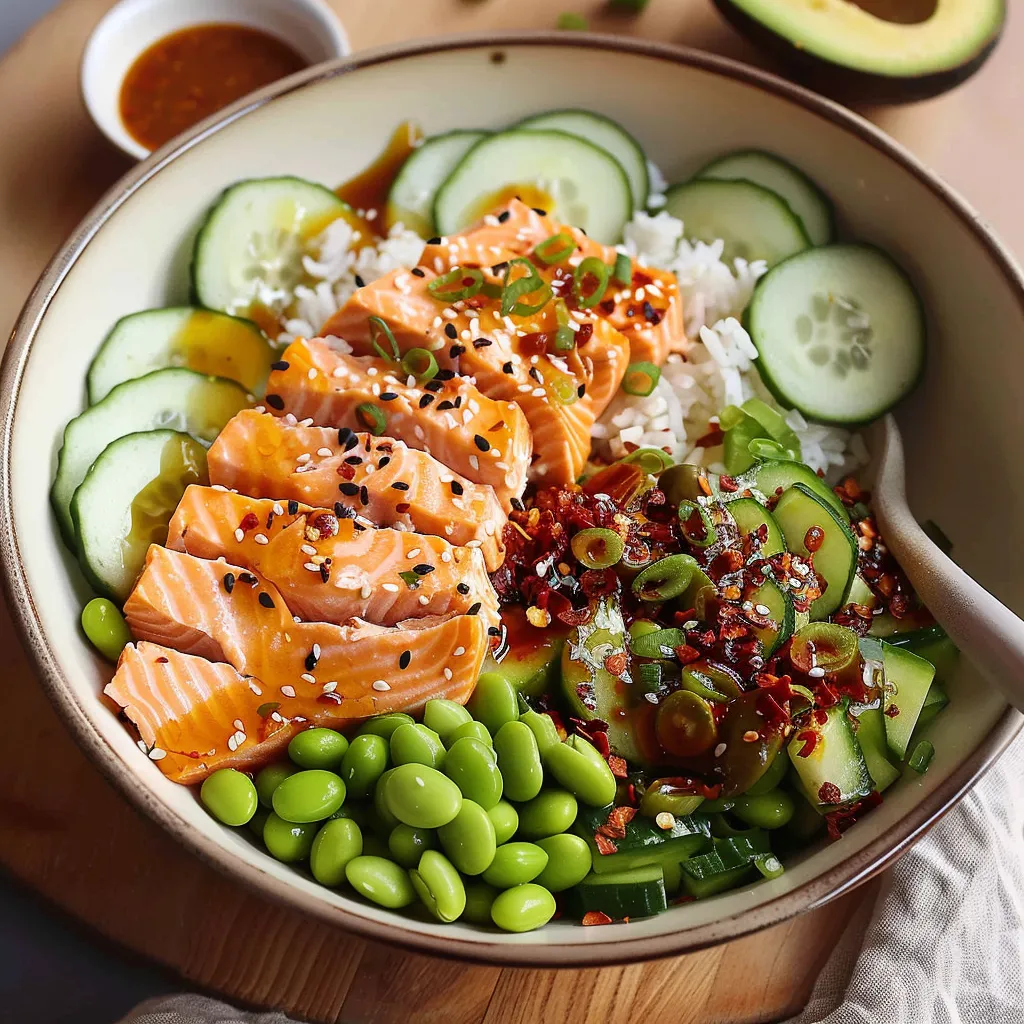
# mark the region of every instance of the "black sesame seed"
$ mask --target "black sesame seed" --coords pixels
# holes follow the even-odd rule
[[[496,275],[503,273],[508,267],[508,261],[503,261],[491,267],[491,272]]]
[[[436,375],[436,379],[444,381],[453,379],[456,375],[455,371],[448,369],[440,369]]]
[[[319,568],[322,581],[324,583],[328,582],[330,573],[330,567],[328,563],[329,560],[320,564]]]
[[[451,480],[450,487],[454,495],[460,496],[464,494],[464,488],[462,484],[456,480]]]
[[[477,615],[481,608],[481,602],[476,602],[467,609],[466,615]]]
[[[429,380],[424,386],[424,390],[431,392],[438,392],[444,389],[444,382],[433,380]]]
[[[470,586],[464,583],[459,583],[456,587],[457,591],[463,596],[467,595],[470,591]]]
[[[361,288],[365,286],[365,282],[363,278],[358,274],[354,274],[354,281],[357,287]]]
[[[529,374],[533,379],[539,383],[542,383],[542,379],[539,372],[535,366],[530,367]]]
[[[244,572],[238,575],[238,581],[246,584],[252,587],[258,586],[258,580],[252,573]]]
[[[460,344],[457,344],[450,347],[449,352],[449,357],[453,359],[460,357],[466,350],[464,346]]]
[[[643,305],[643,311],[645,319],[650,323],[655,324],[659,323],[661,319],[661,315],[655,310],[649,301],[645,301]]]
[[[532,208],[533,212],[543,217],[547,215],[547,211],[537,207]]]
[[[334,511],[339,519],[354,519],[356,515],[355,510],[341,502],[335,502],[334,507]]]
[[[510,211],[506,210],[498,215],[498,219],[499,223],[504,223],[509,219],[510,215]]]
[[[287,362],[282,360],[278,360],[271,364],[271,369],[276,370],[283,371],[288,369],[290,364]]]
[[[344,459],[344,463],[348,465],[360,465],[363,461],[363,457],[359,455],[352,455],[354,456],[349,456]]]
[[[269,531],[272,527],[275,517],[274,512],[271,510],[268,514],[266,522],[266,529]]]
[[[473,439],[476,446],[481,452],[486,452],[492,448],[488,440],[479,434],[475,434]]]
[[[360,488],[359,496],[362,504],[364,506],[369,505],[368,490],[365,485]]]
[[[427,240],[427,245],[436,245],[441,243],[441,239],[439,236],[435,236]]]
[[[508,374],[514,373],[512,361],[508,361],[503,364],[502,369],[503,373]]]
[[[379,396],[381,401],[391,401],[397,399],[398,397],[397,393],[389,392],[384,392]]]
[[[307,672],[313,672],[317,666],[319,659],[315,650],[311,650],[309,654],[306,656],[305,665]]]
[[[450,322],[445,325],[444,329],[445,333],[449,338],[454,340],[458,337],[458,333],[457,329],[453,323]]]
[[[518,498],[514,496],[510,498],[510,503],[512,508],[518,511],[524,511],[525,507],[522,501]]]
[[[454,408],[460,408],[462,404],[462,396],[458,395],[454,401]]]
[[[487,629],[488,635],[495,636],[501,636],[501,629],[496,626],[492,626]]]
[[[294,515],[298,514],[299,504],[297,500],[292,499],[288,501],[287,509],[289,515]]]
[[[258,600],[261,606],[272,610],[275,606],[274,602],[270,595],[265,592],[261,592],[258,597]]]
[[[378,461],[377,466],[378,470],[382,469],[389,464],[391,460],[390,456],[384,456]]]
[[[425,576],[435,571],[435,566],[424,563],[413,566],[413,572],[419,576]]]
[[[437,409],[440,410],[449,410],[455,408],[454,404],[448,400],[444,400],[438,404]]]
[[[586,389],[585,385],[581,384],[577,389],[577,394],[579,398],[584,397]]]
[[[409,488],[409,484],[405,482],[401,481],[396,481],[390,486],[395,489],[402,491],[407,491]]]
[[[418,404],[420,409],[425,408],[435,401],[435,396],[429,392],[422,395]]]
[[[407,650],[400,655],[399,662],[400,669],[406,669],[410,663],[411,659],[411,651]]]
[[[347,427],[343,427],[338,430],[338,446],[344,446],[348,443],[349,439],[355,436],[352,430]]]
[[[479,338],[473,341],[473,345],[475,349],[480,349],[488,347],[494,343],[489,339],[483,338]]]
[[[235,578],[234,574],[229,572],[223,578],[223,585],[226,593],[231,594],[235,583]]]
[[[273,408],[279,411],[283,409],[285,404],[284,400],[280,395],[274,394],[266,394],[265,399],[266,403]]]
[[[418,267],[414,267],[416,268],[412,268],[410,272],[415,276],[421,278],[425,277],[425,271]]]
[[[346,496],[356,496],[359,492],[359,485],[351,482],[346,482],[339,484],[339,491]]]

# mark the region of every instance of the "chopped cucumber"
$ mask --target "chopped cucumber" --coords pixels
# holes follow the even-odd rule
[[[601,873],[591,872],[571,892],[571,899],[579,916],[591,911],[600,911],[617,920],[640,918],[658,914],[667,908],[666,892],[662,866],[655,864],[636,867],[622,871]]]
[[[753,879],[758,873],[753,862],[744,865],[715,874],[702,879],[695,878],[683,870],[681,877],[682,883],[687,894],[695,899],[705,899],[736,888],[744,883]]]
[[[874,787],[873,780],[847,714],[848,702],[844,701],[825,711],[826,721],[820,725],[812,714],[805,725],[796,728],[788,747],[788,752],[805,794],[810,802],[823,812],[869,795]],[[804,757],[800,752],[804,749],[808,732],[815,734],[814,748]]]
[[[182,366],[200,373],[236,380],[256,396],[262,395],[274,356],[272,348],[258,326],[251,321],[196,307],[176,307],[143,311],[120,318],[109,332],[89,368],[87,379],[89,404],[100,402],[116,385],[162,368]]]
[[[605,823],[611,810],[611,806],[597,809],[581,809],[574,827],[576,833],[586,840],[592,851],[594,871],[601,874],[621,871],[647,865],[680,862],[707,848],[711,834],[709,819],[703,816],[676,817],[672,829],[664,830],[656,827],[646,818],[637,815],[626,826],[626,837],[613,839],[617,852],[603,854],[598,850],[595,838],[596,830]]]
[[[710,243],[720,239],[724,242],[723,260],[730,263],[737,258],[753,261],[762,259],[772,266],[808,248],[811,242],[801,222],[785,201],[773,192],[749,181],[729,181],[709,179],[693,181],[674,186],[666,194],[665,211],[683,221],[685,237]]]
[[[891,761],[886,735],[885,718],[879,701],[872,705],[851,706],[851,713],[857,723],[856,736],[876,790],[881,793],[901,776],[901,772]]]
[[[788,590],[783,590],[773,578],[765,578],[762,583],[751,591],[743,592],[744,604],[749,601],[753,606],[752,612],[761,617],[765,616],[764,608],[771,621],[770,625],[760,626],[751,625],[751,630],[761,641],[764,647],[764,658],[768,658],[793,635],[795,624],[795,612],[793,600]]]
[[[755,858],[771,852],[770,842],[766,833],[760,829],[750,829],[729,837],[715,839],[713,847],[710,851],[692,857],[682,863],[683,872],[692,878],[702,881],[752,863]]]
[[[833,204],[805,173],[778,157],[760,150],[743,150],[717,158],[700,170],[695,177],[731,180],[746,180],[770,190],[782,198],[801,222],[813,245],[823,245],[831,241],[835,233]]]
[[[605,150],[619,162],[629,179],[634,209],[645,209],[649,192],[649,175],[646,155],[637,140],[615,121],[602,115],[580,109],[566,109],[553,111],[532,116],[519,123],[516,127],[532,129],[556,129],[582,138]]]
[[[433,206],[437,190],[469,150],[488,133],[480,131],[457,130],[428,138],[408,158],[395,178],[387,197],[387,221],[390,226],[399,222],[425,239],[434,235]]]
[[[888,642],[894,646],[905,648],[914,654],[930,662],[935,666],[937,678],[946,679],[955,666],[959,656],[959,651],[941,626],[937,625],[894,634],[888,638]]]
[[[906,756],[909,744],[935,675],[935,667],[931,663],[903,648],[882,641],[886,682],[884,706],[886,736],[891,753],[901,762]]]
[[[327,187],[294,176],[244,180],[226,189],[212,207],[195,240],[191,269],[193,294],[198,305],[229,313],[244,313],[254,301],[293,289],[303,278],[302,258],[308,241],[317,236],[328,224],[352,211]]]
[[[58,465],[51,491],[51,501],[65,541],[72,550],[77,550],[77,542],[70,510],[72,497],[95,460],[111,442],[128,434],[162,428],[181,430],[203,442],[212,443],[228,419],[250,404],[250,396],[235,382],[203,375],[184,368],[166,368],[118,385],[100,402],[73,419],[65,428],[63,445],[58,455]]]
[[[755,466],[748,472],[737,478],[738,489],[733,492],[722,491],[718,478],[712,475],[708,478],[718,500],[729,503],[741,500],[743,493],[749,489],[760,500],[766,500],[778,495],[797,482],[802,484],[831,506],[839,515],[849,521],[849,515],[838,496],[810,467],[803,463],[786,460],[767,460]]]
[[[126,599],[142,569],[149,546],[166,542],[168,523],[187,486],[196,483],[207,484],[206,449],[189,435],[168,429],[129,434],[110,443],[97,458],[73,496],[70,509],[79,548],[79,559],[84,573],[99,592],[121,603]]]
[[[558,685],[562,653],[570,628],[555,619],[545,628],[539,629],[529,624],[525,615],[525,609],[519,606],[510,606],[502,610],[502,624],[506,627],[507,654],[498,662],[489,653],[480,672],[494,671],[507,678],[523,697],[537,697]]]
[[[791,257],[759,280],[747,312],[747,326],[759,354],[758,366],[763,380],[783,405],[799,409],[806,416],[825,423],[858,424],[874,420],[893,406],[913,388],[923,372],[925,352],[925,324],[921,302],[904,271],[884,252],[867,245],[844,244],[821,247]]]
[[[921,709],[910,744],[908,744],[908,749],[912,748],[914,739],[919,737],[920,733],[942,712],[949,703],[949,697],[944,687],[937,680],[933,680]]]
[[[755,534],[763,539],[758,548],[759,557],[765,558],[784,552],[786,548],[782,533],[772,513],[763,505],[752,498],[737,498],[728,503],[728,509],[736,523],[741,536]]]
[[[471,148],[437,192],[434,207],[436,229],[446,235],[467,227],[484,214],[511,189],[521,186],[542,189],[555,204],[549,212],[559,219],[581,227],[598,242],[613,244],[621,238],[623,227],[632,215],[633,205],[629,181],[621,165],[603,149],[583,139],[561,131],[514,129],[484,138]]]
[[[810,621],[821,621],[843,606],[856,573],[858,546],[847,521],[841,520],[829,504],[801,483],[797,483],[783,493],[774,510],[775,517],[784,536],[789,552],[811,558],[814,569],[827,585],[825,591],[812,605],[810,611]],[[807,546],[808,534],[814,527],[821,531],[820,544],[812,553]]]

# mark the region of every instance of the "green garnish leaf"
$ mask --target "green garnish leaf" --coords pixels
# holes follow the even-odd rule
[[[257,714],[262,718],[266,718],[279,709],[281,705],[280,702],[267,702],[260,705],[257,709]]]
[[[480,292],[484,284],[484,278],[482,272],[475,268],[456,267],[429,282],[427,287],[432,296],[442,302],[446,303],[470,298]]]
[[[660,380],[661,370],[655,364],[644,361],[638,361],[630,364],[627,368],[621,386],[624,392],[632,396],[646,397],[653,393]]]
[[[380,316],[370,316],[369,321],[371,345],[380,358],[390,361],[397,361],[400,357],[400,350],[389,325]],[[387,349],[383,348],[386,342]]]
[[[542,263],[549,266],[562,261],[572,254],[575,250],[575,243],[569,232],[563,231],[548,237],[537,245],[533,252],[533,256]]]
[[[592,256],[581,261],[574,270],[572,289],[577,306],[582,309],[588,309],[597,305],[602,299],[607,288],[611,273],[610,269],[600,258]],[[587,293],[586,288],[588,278],[593,278],[595,283],[593,289]]]
[[[411,591],[420,587],[421,579],[419,575],[412,571],[404,571],[399,573],[399,576]]]
[[[426,381],[434,378],[438,372],[439,368],[435,356],[429,351],[423,348],[413,348],[407,351],[401,362],[402,369],[406,374],[414,377],[419,381]]]
[[[356,416],[359,421],[368,431],[376,436],[382,435],[386,429],[387,421],[384,412],[378,407],[371,403],[362,403],[356,407]]]

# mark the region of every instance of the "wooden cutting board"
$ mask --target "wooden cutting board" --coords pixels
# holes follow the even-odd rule
[[[822,964],[856,909],[873,898],[868,886],[813,914],[723,947],[645,965],[563,972],[467,966],[406,953],[356,938],[251,894],[186,853],[112,790],[74,744],[33,678],[5,610],[0,609],[0,638],[8,666],[4,686],[9,728],[0,749],[0,864],[108,937],[181,974],[184,985],[199,986],[246,1004],[279,1008],[314,1021],[397,1022],[622,1022],[651,1015],[677,1024],[745,1024],[782,1019],[802,1007]],[[112,0],[69,0],[36,26],[0,63],[0,326],[6,331],[48,258],[102,193],[130,164],[105,144],[83,110],[77,88],[78,64],[85,39]],[[956,93],[912,107],[864,111],[914,150],[978,205],[1010,244],[1024,248],[1024,208],[1014,167],[1024,148],[1024,125],[1018,116],[1024,90],[1014,51],[1024,42],[1024,22],[1018,19],[984,71]],[[551,28],[560,5],[546,0],[333,0],[357,49],[431,34],[496,29]],[[721,21],[707,0],[653,0],[640,18],[615,15],[593,0],[564,0],[565,6],[590,15],[592,28],[677,42],[765,63]]]

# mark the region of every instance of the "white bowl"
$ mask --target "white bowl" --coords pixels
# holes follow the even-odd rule
[[[309,876],[270,859],[246,831],[222,828],[200,806],[193,791],[167,781],[99,695],[111,669],[97,659],[78,631],[78,616],[89,591],[55,529],[47,494],[64,423],[82,407],[86,369],[109,325],[130,311],[187,300],[187,251],[202,214],[223,187],[243,177],[292,173],[334,184],[369,164],[402,119],[417,118],[429,134],[465,127],[497,127],[553,105],[592,107],[627,124],[672,181],[680,179],[718,153],[742,147],[769,148],[806,170],[831,194],[845,229],[894,253],[919,285],[930,323],[929,367],[924,384],[898,413],[908,452],[910,500],[916,514],[943,526],[962,565],[1018,612],[1024,609],[1024,475],[1019,473],[1020,382],[1024,376],[1024,281],[1014,263],[962,201],[884,134],[847,111],[783,81],[720,58],[657,44],[593,36],[567,38],[526,34],[423,42],[359,55],[270,86],[131,171],[96,207],[53,261],[27,303],[5,357],[0,382],[0,546],[10,607],[49,695],[83,747],[124,793],[192,851],[263,893],[349,930],[442,955],[543,966],[592,964],[662,956],[734,938],[822,904],[889,864],[970,786],[1019,730],[1020,721],[965,663],[950,681],[951,707],[934,724],[935,759],[926,775],[905,778],[886,793],[886,802],[835,843],[796,859],[779,878],[625,925],[583,928],[563,920],[522,936],[402,917],[317,885]]]
[[[288,43],[312,66],[350,53],[348,38],[339,20],[325,0],[121,0],[102,19],[92,33],[84,51],[81,69],[81,92],[91,117],[107,138],[132,157],[143,160],[152,151],[131,136],[121,120],[119,102],[122,81],[135,59],[151,45],[167,35],[194,25],[206,23],[234,23],[261,29]]]

